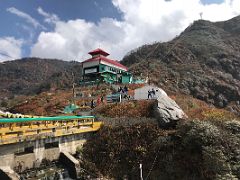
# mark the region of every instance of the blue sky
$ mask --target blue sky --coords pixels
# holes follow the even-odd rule
[[[46,27],[45,31],[51,31],[54,27],[50,25],[43,22],[43,17],[37,12],[37,8],[40,7],[44,9],[44,11],[53,13],[58,15],[61,20],[66,21],[74,19],[83,19],[97,23],[102,17],[109,17],[119,19],[121,18],[121,14],[113,5],[110,0],[103,0],[99,1],[95,0],[42,0],[6,0],[0,0],[0,17],[1,23],[0,37],[8,36],[12,36],[18,39],[21,38],[28,40],[29,38],[29,28],[31,28],[27,22],[23,18],[19,17],[14,14],[8,12],[7,9],[13,7],[19,10],[28,14]],[[30,52],[29,46],[36,40],[37,36],[43,29],[37,27],[34,31],[34,35],[29,43],[23,44],[23,52],[22,56],[29,56]]]
[[[203,4],[210,4],[217,3],[218,4],[223,2],[223,0],[201,0]]]
[[[143,44],[158,41],[165,41],[169,40],[178,34],[193,21],[199,19],[199,13],[203,11],[203,18],[210,21],[226,20],[239,14],[240,0],[167,0],[169,1],[160,0],[79,0],[0,0],[0,20],[1,24],[0,33],[0,61],[30,56],[34,56],[48,58],[57,58],[67,60],[76,59],[81,61],[86,55],[88,50],[94,49],[98,46],[112,52],[114,58],[121,58],[129,51]],[[144,34],[152,34],[147,36]],[[66,52],[61,52],[66,49]]]

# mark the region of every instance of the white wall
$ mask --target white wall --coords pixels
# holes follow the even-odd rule
[[[99,60],[97,61],[87,62],[83,63],[83,68],[85,68],[99,65]]]
[[[155,97],[152,97],[156,99],[158,97],[162,95],[166,95],[167,96],[166,92],[160,88],[156,87],[157,86],[146,85],[146,86],[136,89],[135,88],[134,94],[134,98],[135,100],[148,99],[148,90],[152,91],[150,90],[154,89],[155,91],[155,95],[156,93]]]

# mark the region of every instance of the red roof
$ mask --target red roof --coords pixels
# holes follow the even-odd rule
[[[126,70],[127,72],[128,68],[127,67],[119,63],[118,61],[112,60],[102,56],[98,56],[100,57],[91,58],[84,61],[81,63],[91,62],[96,61],[100,61],[98,60],[103,61],[104,61],[113,65],[118,66],[118,67]]]
[[[103,50],[99,48],[97,49],[96,49],[92,51],[91,51],[87,54],[93,55],[91,56],[95,55],[100,54],[104,56],[108,56],[110,54],[108,53]]]

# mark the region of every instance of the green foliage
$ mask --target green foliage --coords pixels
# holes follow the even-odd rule
[[[82,146],[77,146],[76,151],[76,155],[77,153],[80,157],[82,155],[83,151],[83,150]]]
[[[7,107],[8,105],[7,101],[2,101],[1,103],[1,107]]]
[[[228,121],[224,123],[224,127],[228,130],[233,134],[240,135],[240,121],[234,120],[232,121]]]
[[[137,177],[139,164],[141,162],[145,164],[147,163],[149,155],[153,152],[149,150],[152,148],[152,143],[157,139],[160,134],[163,135],[163,132],[154,125],[148,124],[142,124],[129,127],[119,127],[115,128],[109,127],[105,127],[98,132],[93,138],[84,145],[83,152],[85,160],[95,163],[97,168],[106,176],[110,176],[118,179],[121,177],[126,176],[129,178],[133,177]]]
[[[240,174],[238,173],[240,169],[239,165],[240,145],[240,136],[238,135],[240,132],[239,126],[240,124],[238,121],[226,121],[222,122],[221,126],[217,126],[217,125],[207,121],[199,121],[195,120],[195,121],[185,123],[179,126],[179,130],[177,135],[181,137],[179,145],[184,149],[184,151],[189,153],[189,156],[192,156],[192,160],[191,164],[196,164],[195,168],[202,177],[202,179],[224,179],[227,177],[232,177],[232,179],[240,178]],[[177,153],[182,153],[178,151]]]
[[[181,180],[190,179],[201,180],[224,179],[240,179],[240,121],[218,121],[222,124],[217,124],[210,121],[203,121],[195,120],[184,122],[177,126],[176,130],[169,131],[164,131],[153,125],[144,124],[127,127],[121,127],[115,128],[109,127],[105,127],[90,140],[85,145],[83,151],[85,160],[92,162],[96,165],[97,170],[101,172],[104,176],[119,179],[124,176],[128,178],[134,178],[138,177],[138,166],[141,161],[145,178],[150,171],[150,179],[177,179]]]

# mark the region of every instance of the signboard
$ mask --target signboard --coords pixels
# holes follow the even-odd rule
[[[92,68],[90,69],[85,69],[84,73],[87,74],[93,73],[97,72],[97,68]]]
[[[108,103],[113,102],[121,102],[121,94],[120,93],[116,93],[116,94],[107,95],[106,98],[106,99]]]

